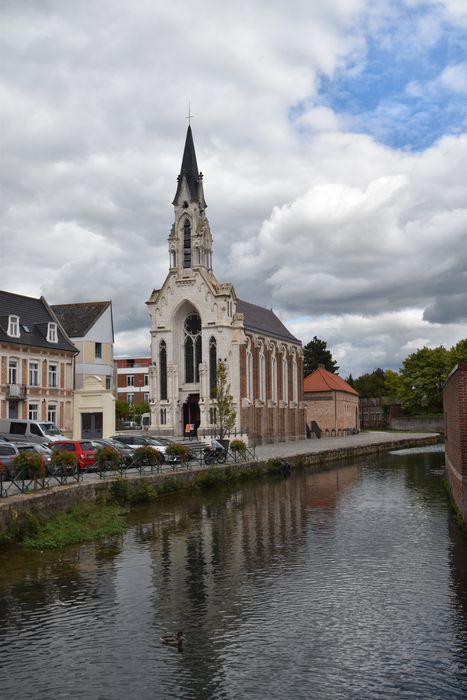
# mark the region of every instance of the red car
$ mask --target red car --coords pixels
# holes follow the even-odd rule
[[[88,440],[60,440],[49,444],[49,447],[54,451],[61,450],[71,452],[76,456],[80,471],[85,471],[86,469],[94,464],[96,452],[96,447]]]

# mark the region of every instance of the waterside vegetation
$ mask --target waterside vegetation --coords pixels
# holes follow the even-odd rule
[[[84,542],[122,534],[126,527],[126,517],[131,507],[144,503],[149,503],[168,495],[187,490],[205,490],[271,475],[283,475],[283,460],[272,459],[263,463],[222,467],[214,466],[199,471],[189,480],[174,476],[167,476],[155,484],[140,480],[131,482],[124,476],[119,476],[112,481],[109,492],[105,498],[79,504],[46,518],[40,517],[33,504],[22,523],[15,528],[0,533],[0,545],[20,544],[26,548],[39,549],[54,549]]]

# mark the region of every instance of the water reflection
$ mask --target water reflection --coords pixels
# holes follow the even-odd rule
[[[285,480],[270,480],[219,492],[174,498],[131,514],[131,524],[125,536],[56,553],[11,551],[0,553],[0,650],[3,670],[2,699],[28,696],[35,699],[55,697],[106,698],[133,696],[139,698],[353,698],[461,698],[466,694],[467,600],[466,545],[449,516],[441,483],[442,454],[388,455],[313,474],[300,471]],[[183,629],[187,639],[182,652],[161,644],[160,637]]]

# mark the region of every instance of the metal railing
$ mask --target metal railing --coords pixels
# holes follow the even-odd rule
[[[0,497],[29,493],[50,488],[54,486],[75,483],[83,479],[83,473],[76,469],[72,470],[58,469],[53,473],[48,473],[43,476],[37,475],[32,475],[26,468],[9,475],[4,471],[0,471]]]
[[[168,459],[161,463],[150,460],[142,460],[128,464],[121,463],[117,465],[109,463],[101,466],[93,465],[84,471],[75,470],[70,471],[65,468],[57,468],[54,473],[50,473],[43,476],[32,476],[25,470],[19,471],[13,475],[7,476],[5,471],[0,471],[0,497],[24,494],[45,490],[58,485],[67,485],[81,481],[87,482],[94,474],[101,479],[112,478],[136,472],[142,475],[168,473],[172,472],[206,468],[228,464],[246,463],[255,460],[255,447],[247,447],[242,450],[228,450],[225,455],[225,460],[215,458],[211,461],[205,462],[205,447],[197,447],[189,450],[189,461],[182,461],[178,459]]]

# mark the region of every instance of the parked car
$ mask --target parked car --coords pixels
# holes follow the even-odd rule
[[[0,444],[0,473],[3,479],[10,479],[12,472],[12,462],[15,457],[19,454],[19,451],[15,444],[1,441]]]
[[[46,446],[42,445],[38,443],[22,443],[16,443],[16,446],[20,453],[23,452],[36,452],[41,455],[43,461],[46,468],[46,473],[49,473],[50,470],[52,450]]]
[[[54,451],[61,450],[67,451],[72,453],[76,456],[80,471],[84,471],[94,464],[96,452],[96,448],[90,440],[63,440],[61,441],[56,441],[48,445],[50,449]]]
[[[161,457],[161,464],[165,461],[164,453],[167,447],[167,445],[156,439],[145,436],[129,434],[127,435],[118,435],[112,436],[111,440],[116,440],[126,445],[136,448],[144,446],[150,446],[157,450]]]
[[[38,421],[22,419],[0,419],[0,433],[4,435],[9,436],[13,439],[25,440],[29,442],[36,442],[44,444],[54,441],[63,439],[64,437],[60,430],[53,422],[47,421]]]
[[[135,448],[115,440],[111,438],[103,439],[93,439],[92,442],[97,448],[104,447],[104,446],[109,447],[117,451],[121,459],[121,462],[126,466],[130,466],[133,460],[133,453]]]

